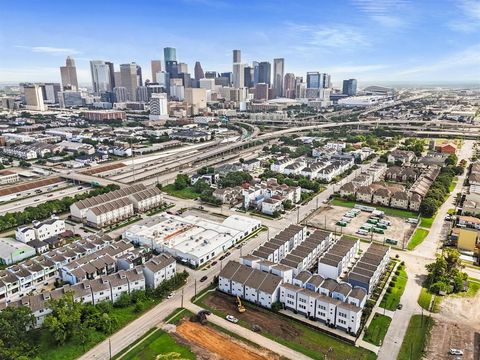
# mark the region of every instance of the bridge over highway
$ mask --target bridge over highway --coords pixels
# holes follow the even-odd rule
[[[94,185],[97,184],[101,186],[104,186],[113,184],[117,185],[121,187],[127,185],[127,184],[117,181],[86,174],[79,173],[72,171],[66,173],[60,173],[57,175],[65,179],[74,181],[81,183],[85,183]]]

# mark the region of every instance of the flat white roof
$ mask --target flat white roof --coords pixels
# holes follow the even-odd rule
[[[12,253],[20,250],[27,251],[34,251],[36,250],[32,247],[22,242],[9,238],[0,238],[0,257],[3,258],[8,258]]]
[[[260,221],[242,216],[234,215],[226,219],[221,223],[191,215],[184,217],[163,213],[160,215],[148,218],[128,228],[124,233],[125,237],[130,239],[134,237],[145,243],[153,242],[158,245],[164,247],[186,254],[190,254],[197,257],[201,257],[235,238],[237,239],[243,237],[243,233],[261,225]]]

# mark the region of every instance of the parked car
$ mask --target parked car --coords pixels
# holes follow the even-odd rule
[[[403,306],[401,303],[397,305],[397,309],[400,310],[404,307]]]
[[[452,355],[461,355],[459,356],[463,355],[463,351],[458,349],[452,348],[449,350],[449,353]]]
[[[215,266],[217,263],[217,261],[213,261],[211,264],[211,266]]]
[[[200,280],[200,282],[202,282],[206,281],[208,277],[207,276],[203,276]]]
[[[226,321],[227,320],[233,323],[238,323],[239,320],[235,317],[231,315],[227,315],[226,317]]]
[[[167,297],[167,299],[170,299],[174,297],[175,296],[175,292],[171,292]]]

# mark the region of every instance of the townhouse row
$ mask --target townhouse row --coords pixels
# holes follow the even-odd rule
[[[364,289],[369,294],[371,294],[385,270],[389,262],[390,254],[390,248],[379,244],[372,243],[369,247],[361,256],[347,275],[346,280],[349,284],[356,288],[359,287]]]
[[[320,321],[329,326],[336,327],[353,334],[357,333],[360,327],[360,321],[367,294],[362,288],[354,289],[348,283],[340,283],[332,279],[325,279],[319,275],[313,275],[305,270],[292,279],[293,270],[283,265],[279,265],[284,268],[280,270],[278,265],[273,265],[270,269],[271,273],[233,261],[229,261],[222,270],[219,275],[218,289],[223,292],[270,309],[274,303],[280,302],[285,309],[300,313],[311,319]],[[253,266],[262,266],[265,264],[257,263]]]
[[[155,186],[146,188],[143,184],[136,184],[131,186],[89,198],[76,202],[70,206],[71,217],[88,225],[96,228],[100,228],[114,224],[127,219],[139,212],[144,212],[162,205],[163,201],[163,197],[161,191]]]
[[[137,290],[144,290],[147,288],[156,288],[163,282],[173,277],[176,273],[176,262],[172,257],[165,255],[159,255],[149,260],[143,265],[134,267],[128,270],[124,270],[92,280],[85,280],[73,285],[66,285],[55,290],[34,295],[25,296],[16,301],[8,303],[0,303],[0,311],[9,306],[26,306],[30,308],[36,320],[36,327],[40,327],[43,323],[45,319],[51,312],[49,305],[49,300],[54,299],[58,299],[70,292],[73,293],[74,300],[85,304],[90,303],[95,305],[101,302],[106,301],[116,302],[123,294],[129,294]]]
[[[360,248],[360,240],[355,241],[341,237],[318,259],[318,274],[325,278],[338,279],[356,259],[356,257]]]
[[[316,162],[308,163],[302,159],[298,160],[294,159],[286,159],[278,161],[270,165],[270,170],[286,175],[301,175],[313,179],[320,180],[326,182],[331,182],[335,177],[340,175],[352,167],[355,163],[353,157],[347,157],[339,156],[339,159],[329,158],[319,158]]]
[[[280,297],[279,301],[283,304],[284,308],[301,314],[312,320],[319,321],[330,327],[338,328],[352,334],[357,334],[361,326],[362,311],[367,299],[367,292],[362,288],[354,288],[350,284],[343,282],[338,282],[333,279],[325,279],[319,274],[312,274],[308,272],[302,272],[294,279],[292,284],[286,282],[280,286]]]
[[[33,292],[43,290],[46,286],[50,286],[55,280],[60,278],[60,269],[69,263],[109,246],[116,250],[117,247],[112,239],[107,235],[93,235],[85,239],[75,241],[72,243],[45,253],[12,266],[0,271],[0,302],[4,301],[8,302],[16,300],[20,297]]]

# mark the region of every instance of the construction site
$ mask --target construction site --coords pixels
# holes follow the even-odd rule
[[[195,353],[198,359],[213,360],[211,359],[242,360],[276,360],[281,358],[279,356],[265,349],[255,346],[247,344],[233,337],[219,331],[208,325],[203,325],[197,322],[193,322],[188,319],[184,319],[176,328],[176,333],[182,342],[189,343],[191,351]]]
[[[364,349],[358,348],[353,345],[329,336],[329,335],[293,319],[253,305],[247,302],[241,302],[239,299],[217,291],[209,293],[198,302],[198,305],[210,310],[217,315],[224,317],[229,314],[234,314],[234,318],[238,318],[238,325],[245,327],[269,338],[289,346],[294,343],[297,348],[301,348],[303,353],[315,359],[323,359],[325,355],[330,359],[339,360],[358,359],[365,360],[374,358],[374,354]]]

